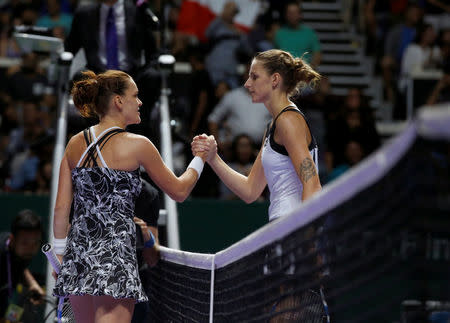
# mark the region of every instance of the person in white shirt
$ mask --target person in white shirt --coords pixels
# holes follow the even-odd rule
[[[401,72],[399,82],[399,88],[401,92],[405,91],[407,80],[413,73],[422,71],[426,69],[436,68],[438,63],[440,60],[440,52],[439,48],[436,44],[436,34],[433,26],[429,24],[425,24],[417,31],[416,40],[407,47],[401,62]]]
[[[208,117],[208,125],[210,133],[216,138],[221,149],[227,149],[236,136],[242,133],[248,134],[254,142],[260,143],[263,138],[265,126],[271,119],[271,115],[262,103],[258,103],[252,102],[252,98],[248,92],[244,87],[239,87],[228,92],[216,106]],[[251,115],[251,119],[247,117]]]

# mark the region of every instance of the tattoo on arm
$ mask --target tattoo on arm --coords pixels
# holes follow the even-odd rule
[[[316,175],[317,175],[315,166],[312,160],[308,157],[303,160],[300,166],[300,176],[303,181],[306,182],[312,177]]]

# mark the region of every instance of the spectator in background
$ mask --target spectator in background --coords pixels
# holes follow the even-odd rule
[[[275,48],[274,39],[275,39],[275,35],[280,26],[279,20],[274,20],[266,15],[258,17],[257,22],[248,35],[248,40],[249,44],[254,52],[258,52],[267,50]]]
[[[41,117],[41,121],[44,128],[48,129],[54,127],[55,118],[57,114],[57,97],[54,91],[53,87],[47,86],[44,90],[43,94],[40,99],[39,106],[40,104]]]
[[[168,48],[170,48],[172,54],[176,59],[177,61],[181,61],[185,60],[188,53],[188,49],[190,45],[199,43],[199,41],[197,37],[193,35],[177,30],[177,24],[179,20],[180,14],[180,9],[179,5],[173,4],[168,10],[168,29],[166,29],[166,44]]]
[[[389,30],[386,38],[384,50],[384,55],[381,61],[381,67],[386,97],[389,102],[395,105],[396,97],[396,81],[404,52],[408,46],[415,38],[417,28],[421,22],[423,14],[422,9],[417,4],[411,3],[408,6],[404,16],[404,22],[398,24]]]
[[[447,65],[448,67],[448,62],[450,58],[450,28],[448,29],[444,29],[440,31],[438,39],[438,44],[440,51],[440,56],[441,60],[439,64],[439,69],[444,69]]]
[[[360,89],[352,88],[348,92],[338,117],[335,121],[330,124],[327,135],[327,164],[330,171],[337,166],[345,162],[345,148],[350,139],[357,138],[360,142],[365,153],[369,154],[379,147],[381,142],[376,128],[372,110],[366,103],[361,93]]]
[[[50,194],[52,175],[52,161],[48,159],[46,160],[41,160],[39,164],[37,175],[36,174],[35,186],[33,190],[36,194]]]
[[[210,134],[214,136],[221,152],[226,160],[230,160],[231,147],[231,143],[237,135],[242,133],[243,129],[251,137],[254,142],[259,143],[262,141],[266,125],[271,120],[271,116],[262,103],[253,103],[251,96],[246,88],[242,86],[232,90],[226,94],[222,99],[214,108],[208,118],[209,130]],[[248,76],[248,65],[247,72],[242,75],[246,79]]]
[[[390,10],[389,1],[385,0],[367,0],[363,6],[363,21],[362,26],[364,30],[366,38],[366,55],[375,56],[378,65],[378,61],[383,55],[384,42],[387,34],[392,17]]]
[[[450,28],[450,2],[443,0],[425,0],[425,13],[426,11],[425,21],[432,24],[436,30],[438,30]]]
[[[356,139],[351,139],[345,144],[344,153],[344,158],[343,162],[339,164],[328,174],[327,179],[327,183],[335,179],[344,173],[352,167],[361,161],[365,156],[364,150],[361,143]]]
[[[188,139],[190,142],[195,135],[208,132],[208,118],[214,105],[214,91],[209,74],[205,69],[204,58],[204,50],[200,47],[188,47],[188,58],[193,70],[190,80],[189,100],[190,102],[190,111],[188,119]],[[218,185],[218,179],[214,172],[208,167],[204,167],[204,176],[200,177],[196,185],[191,193],[193,197],[214,198],[218,195],[217,189]],[[185,160],[189,160],[191,153],[189,147],[185,144],[184,149]]]
[[[11,131],[19,126],[19,122],[18,118],[19,118],[17,109],[16,102],[12,100],[9,96],[5,96],[5,99],[3,100],[0,112],[0,135],[5,137],[9,135]]]
[[[446,102],[450,102],[450,29],[442,31],[439,38],[439,42],[442,62],[441,61],[441,66],[443,74],[441,78],[437,83],[433,89],[427,100],[426,104],[429,105]]]
[[[22,121],[19,127],[11,131],[9,136],[10,138],[8,148],[8,153],[11,157],[20,152],[22,152],[28,149],[32,143],[45,134],[49,129],[44,129],[40,121],[40,111],[38,106],[36,102],[32,100],[23,103],[21,112],[22,116]]]
[[[222,99],[231,89],[229,84],[225,81],[219,81],[219,82],[215,87],[214,89],[213,106],[217,105]]]
[[[407,47],[401,61],[401,70],[399,84],[400,93],[404,93],[407,85],[407,79],[415,72],[433,68],[436,69],[441,59],[439,47],[435,45],[436,35],[432,25],[428,24],[424,24],[418,28],[414,42]]]
[[[246,176],[248,176],[250,172],[252,166],[256,158],[257,154],[256,146],[252,139],[246,134],[238,134],[234,139],[231,146],[231,157],[230,162],[228,165],[237,172]],[[223,182],[220,182],[219,192],[219,197],[226,200],[239,199]]]
[[[10,18],[10,22],[9,27],[13,27],[17,25],[22,25],[31,26],[35,25],[36,20],[39,14],[38,13],[41,3],[40,1],[25,0],[21,1],[12,1],[2,2],[0,5],[0,11],[6,13]]]
[[[237,69],[240,57],[247,55],[248,59],[252,53],[246,37],[234,24],[234,18],[239,12],[238,5],[233,1],[227,1],[224,6],[220,15],[210,23],[205,32],[205,35],[208,39],[210,50],[206,57],[205,64],[214,86],[220,81],[224,80],[233,88],[238,86],[240,78]]]
[[[15,101],[22,101],[33,100],[43,94],[45,88],[48,84],[48,80],[42,69],[39,66],[39,58],[37,54],[32,52],[22,54],[22,60],[21,64],[10,68],[7,73],[7,82],[8,92]]]
[[[302,103],[301,105],[308,109],[322,111],[324,117],[327,124],[328,124],[336,119],[339,112],[339,110],[335,108],[342,106],[342,101],[341,97],[332,94],[331,89],[331,84],[329,78],[323,75],[322,77],[316,86],[313,92],[311,92],[306,95],[301,97]]]
[[[4,12],[0,12],[0,57],[12,57],[10,58],[20,57],[21,52],[16,42],[12,36],[13,26],[13,20],[11,15],[7,12],[2,11]]]
[[[65,42],[65,49],[75,55],[80,49],[84,49],[87,61],[86,68],[98,73],[110,69],[118,69],[126,72],[135,78],[142,68],[142,51],[145,55],[145,64],[149,63],[156,52],[156,43],[143,12],[131,1],[104,0],[78,7],[74,15],[70,32]]]
[[[275,36],[280,27],[280,26],[279,22],[275,21],[273,21],[269,23],[264,25],[264,38],[259,41],[256,44],[255,52],[260,52],[268,50],[275,48]]]
[[[189,96],[190,94],[190,110],[189,123],[190,127],[189,132],[189,140],[192,140],[194,135],[208,132],[208,126],[207,119],[212,107],[213,95],[213,90],[211,80],[207,71],[206,71],[204,62],[205,56],[201,47],[191,47],[188,52],[189,61],[193,71],[191,75]]]
[[[29,26],[33,26],[35,25],[39,15],[36,7],[32,5],[32,1],[28,4],[24,4],[21,13],[21,20],[23,25]]]
[[[279,28],[275,35],[274,45],[278,48],[289,52],[296,57],[301,57],[314,68],[318,67],[321,60],[320,43],[314,30],[302,24],[301,8],[299,3],[294,1],[287,4],[285,12],[286,25]]]
[[[74,12],[78,5],[82,5],[84,3],[88,2],[92,2],[92,0],[59,0],[59,3],[61,8],[61,12],[67,14],[72,15],[73,11]],[[40,9],[41,15],[44,15],[48,13],[49,9],[48,10],[48,5],[46,1],[40,0],[41,4],[41,8]]]
[[[43,15],[37,20],[36,25],[42,27],[50,28],[59,27],[63,27],[64,36],[67,36],[69,34],[72,22],[72,15],[61,11],[61,5],[60,0],[46,0],[48,13]]]
[[[11,173],[11,178],[9,186],[12,190],[20,190],[32,192],[37,191],[39,186],[41,192],[46,189],[46,179],[51,179],[51,173],[43,173],[48,170],[41,168],[48,162],[51,166],[51,161],[54,145],[52,136],[46,136],[44,135],[33,142],[29,149],[21,154],[25,156],[19,160],[18,165],[13,165]],[[12,164],[16,163],[15,159]]]
[[[45,296],[45,292],[40,286],[28,268],[32,259],[38,252],[41,244],[42,234],[42,227],[40,217],[30,210],[22,210],[14,219],[11,226],[11,232],[4,232],[0,234],[0,319],[5,318],[5,312],[12,299],[15,289],[20,282],[25,285],[37,303],[41,297]]]
[[[8,150],[9,140],[9,135],[12,130],[18,127],[18,115],[16,107],[14,101],[12,101],[10,97],[6,95],[1,97],[0,104],[0,190],[2,190],[4,185],[5,180],[9,175],[7,167],[8,162],[9,158]]]

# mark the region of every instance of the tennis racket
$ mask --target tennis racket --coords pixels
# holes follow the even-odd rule
[[[75,318],[68,298],[62,297],[58,297],[57,314],[57,323],[76,323]],[[60,263],[57,257],[51,244],[47,243],[42,246],[42,251],[46,256],[48,260],[57,274],[59,273],[60,269]]]

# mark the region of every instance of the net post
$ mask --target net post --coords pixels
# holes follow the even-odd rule
[[[211,262],[211,274],[210,293],[210,307],[209,322],[211,323],[213,322],[214,298],[214,290],[215,270],[215,255],[216,255],[215,253],[212,257]]]
[[[173,170],[173,163],[172,140],[170,123],[169,100],[170,89],[168,88],[167,79],[169,73],[175,62],[175,57],[168,55],[161,55],[158,60],[160,68],[162,80],[160,100],[160,109],[161,121],[160,126],[161,148],[161,154],[165,164],[166,164],[169,169]],[[164,194],[164,200],[165,208],[167,211],[167,241],[168,247],[175,249],[180,249],[178,221],[178,214],[176,202],[166,194]]]

